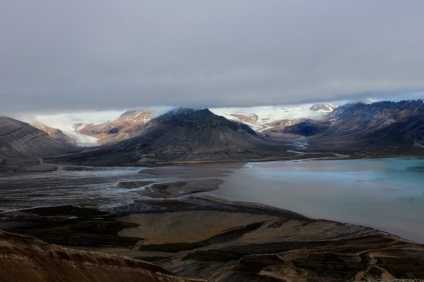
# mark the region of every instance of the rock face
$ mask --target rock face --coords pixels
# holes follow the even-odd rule
[[[202,161],[235,161],[261,158],[265,155],[269,156],[284,155],[285,150],[281,150],[281,146],[277,148],[275,144],[268,143],[261,139],[254,131],[244,124],[230,121],[207,110],[179,109],[179,110],[167,113],[151,121],[145,125],[139,136],[120,142],[115,145],[105,147],[74,156],[73,161],[80,160],[84,163],[99,164],[133,164]]]
[[[33,237],[24,236],[6,232],[0,231],[0,263],[1,267],[0,282],[23,281],[43,282],[48,281],[103,281],[203,281],[175,275],[161,268],[150,263],[122,257],[104,254],[87,252],[75,250],[48,244]]]
[[[117,119],[98,124],[75,124],[74,127],[76,131],[83,135],[90,136],[94,137],[99,139],[99,144],[104,144],[115,143],[124,140],[129,139],[135,136],[139,135],[144,125],[152,119],[154,113],[150,110],[132,110],[124,113]]]

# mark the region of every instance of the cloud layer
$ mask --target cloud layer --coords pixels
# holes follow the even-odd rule
[[[424,0],[401,1],[381,0],[370,1],[306,0],[221,1],[183,0],[179,1],[107,0],[80,0],[66,1],[44,0],[4,0],[0,5],[0,113],[27,112],[50,112],[117,109],[149,105],[208,107],[266,105],[370,97],[379,98],[411,96],[420,97],[424,88]]]

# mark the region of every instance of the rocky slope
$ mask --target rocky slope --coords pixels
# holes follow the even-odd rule
[[[64,144],[53,139],[45,132],[33,127],[26,123],[7,117],[0,117],[0,133],[1,151],[4,156],[14,157],[15,156],[40,157],[49,156],[66,152],[68,152],[75,148],[73,146]]]
[[[344,148],[348,150],[355,151],[365,149],[367,154],[372,152],[393,154],[405,152],[415,153],[419,154],[422,150],[424,143],[424,100],[415,100],[413,101],[389,102],[377,102],[369,104],[363,103],[353,103],[342,106],[336,109],[323,120],[309,120],[286,128],[285,132],[303,135],[304,136],[310,136],[309,141],[312,146],[319,149],[331,150]]]
[[[74,129],[80,134],[97,138],[99,143],[100,144],[104,144],[115,143],[124,140],[129,139],[135,136],[139,135],[144,125],[152,119],[154,112],[151,110],[132,110],[124,113],[117,119],[97,124],[83,124],[79,123],[74,125]]]
[[[282,144],[264,140],[246,125],[230,121],[207,110],[179,109],[179,110],[167,113],[151,121],[145,125],[139,136],[120,142],[114,145],[106,146],[70,157],[67,161],[75,161],[88,164],[139,164],[202,161],[229,161],[261,159],[265,157],[274,158],[281,158],[288,155]]]
[[[25,281],[40,282],[55,281],[59,282],[74,281],[143,281],[203,281],[175,275],[161,268],[150,263],[118,256],[74,250],[54,245],[50,245],[33,237],[26,236],[0,231],[0,263],[1,269],[0,278],[0,282]]]
[[[42,162],[41,158],[71,152],[77,151],[77,147],[70,144],[65,144],[52,138],[45,132],[29,125],[29,124],[7,117],[0,117],[0,171],[5,170],[10,170],[19,169],[24,164],[39,164]]]

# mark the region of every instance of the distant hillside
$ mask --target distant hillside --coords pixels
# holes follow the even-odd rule
[[[317,121],[309,120],[286,128],[285,132],[307,136],[311,136],[308,141],[316,148],[331,150],[339,149],[352,150],[366,149],[368,153],[374,152],[395,154],[405,152],[415,152],[420,153],[424,147],[424,100],[415,100],[413,101],[387,102],[377,102],[369,104],[363,103],[355,103],[347,104],[336,109],[326,117],[326,119]]]
[[[47,133],[28,124],[8,117],[0,117],[0,154],[9,157],[44,157],[69,152],[77,148],[73,146],[64,144],[50,137]]]
[[[88,124],[80,123],[74,125],[74,129],[80,134],[97,138],[99,143],[99,144],[103,144],[116,143],[123,140],[129,139],[140,134],[141,131],[145,124],[151,120],[154,114],[152,110],[132,110],[124,113],[117,119],[97,124],[92,123]]]
[[[41,164],[41,158],[77,151],[77,147],[70,144],[65,144],[50,137],[47,133],[28,124],[8,117],[0,117],[0,171],[5,170],[11,170],[18,169],[23,164]]]

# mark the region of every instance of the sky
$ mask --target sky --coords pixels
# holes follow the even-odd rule
[[[424,98],[424,0],[393,1],[389,0],[322,0],[318,1],[292,0],[215,0],[211,1],[193,0],[166,1],[162,0],[76,0],[68,1],[46,0],[1,0],[0,5],[0,115],[23,113],[45,114],[86,111],[103,111],[151,106],[224,107],[239,107],[289,104],[370,98],[378,100],[391,100]]]

